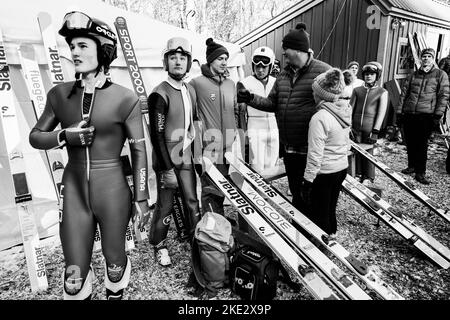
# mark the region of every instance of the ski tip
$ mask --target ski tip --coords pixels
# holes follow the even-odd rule
[[[203,155],[202,159],[205,166],[206,171],[209,171],[211,167],[212,165],[213,167],[213,164],[210,159],[204,156]]]
[[[51,25],[52,20],[51,15],[47,12],[42,11],[38,13],[37,18],[39,24],[41,28],[41,29],[45,29],[49,26]]]
[[[118,16],[115,21],[117,24],[122,25],[126,25],[126,19],[124,17],[120,16]]]
[[[243,177],[237,172],[232,172],[229,174],[234,183],[238,185],[238,186],[242,186],[242,185],[244,181]]]
[[[17,48],[20,54],[23,58],[34,60],[35,57],[34,48],[31,44],[25,43],[21,43],[18,48]]]

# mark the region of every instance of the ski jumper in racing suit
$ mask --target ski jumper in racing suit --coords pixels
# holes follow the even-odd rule
[[[60,146],[58,134],[61,130],[52,131],[60,124],[62,129],[68,128],[85,117],[89,112],[89,125],[95,127],[95,138],[89,147],[76,147],[67,145],[68,162],[64,171],[61,190],[62,213],[60,213],[60,237],[66,265],[66,278],[72,272],[79,272],[78,277],[84,279],[84,283],[92,283],[90,266],[97,222],[100,227],[103,254],[106,260],[105,273],[105,285],[107,289],[116,292],[126,287],[129,281],[131,268],[130,262],[125,253],[125,233],[131,215],[132,195],[121,165],[120,154],[126,138],[129,140],[132,160],[134,187],[134,202],[149,199],[147,184],[147,161],[141,112],[136,95],[130,90],[107,81],[92,94],[84,94],[84,89],[81,85],[81,81],[60,84],[49,91],[44,112],[30,134],[30,142],[33,147],[46,150]],[[123,272],[120,281],[111,281],[110,276],[110,266],[122,267]],[[83,284],[80,298],[87,298],[90,290]]]
[[[151,221],[150,242],[158,250],[166,246],[165,242],[170,224],[173,201],[177,186],[180,188],[184,204],[187,211],[185,219],[187,234],[193,236],[195,227],[200,218],[199,203],[196,192],[196,177],[192,156],[192,143],[195,133],[193,121],[196,101],[196,94],[191,85],[181,81],[176,81],[169,76],[168,79],[159,84],[149,96],[148,100],[150,121],[149,128],[151,141],[153,146],[152,161],[157,180],[157,204]],[[171,181],[164,181],[163,172],[174,168],[175,176],[171,177]]]

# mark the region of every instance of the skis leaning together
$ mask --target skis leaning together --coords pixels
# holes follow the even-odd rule
[[[385,299],[399,300],[403,299],[395,290],[381,279],[371,268],[367,266],[350,253],[341,245],[337,241],[328,239],[328,234],[315,224],[292,205],[290,201],[283,196],[279,191],[267,182],[264,178],[241,159],[230,153],[226,153],[225,158],[243,178],[253,187],[253,191],[247,186],[248,194],[255,194],[254,190],[258,191],[260,196],[272,203],[288,218],[293,225],[300,228],[334,256],[365,283],[367,287],[377,294],[380,298]],[[292,227],[288,226],[289,230]]]
[[[9,66],[6,57],[6,52],[3,40],[3,35],[0,28],[0,97],[1,123],[3,130],[3,134],[5,138],[12,183],[14,187],[16,205],[20,226],[24,249],[31,286],[32,292],[44,290],[48,289],[48,284],[44,258],[40,243],[38,231],[35,221],[35,215],[32,200],[32,196],[28,186],[25,163],[23,155],[23,149],[19,126],[12,88]]]
[[[405,179],[402,175],[393,170],[386,165],[379,161],[372,155],[362,148],[357,144],[350,140],[351,147],[364,157],[371,162],[391,179],[399,185],[403,189],[409,193],[421,202],[431,210],[437,214],[445,220],[445,221],[450,222],[450,211],[440,208],[436,202],[431,199],[420,190],[411,183]]]
[[[58,48],[51,17],[47,12],[40,12],[37,17],[40,30],[44,45],[51,81],[54,86],[64,82],[64,76]],[[131,221],[127,227],[125,239],[125,247],[127,251],[135,248]],[[97,251],[101,249],[101,236],[98,224],[94,238],[94,251]],[[128,157],[126,154],[126,147],[122,152],[121,157],[127,157],[128,162]],[[64,202],[60,201],[60,215],[61,215]],[[127,175],[127,182],[131,181]],[[136,234],[139,239],[140,233]]]

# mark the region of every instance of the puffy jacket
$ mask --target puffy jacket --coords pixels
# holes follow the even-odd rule
[[[209,66],[205,64],[201,66],[202,76],[194,78],[189,82],[195,90],[197,97],[197,110],[199,118],[202,121],[203,141],[204,148],[214,141],[218,144],[218,140],[215,140],[215,135],[208,134],[207,130],[213,129],[208,133],[214,133],[212,130],[218,130],[222,133],[222,137],[225,141],[220,141],[224,150],[229,149],[234,141],[236,132],[236,121],[235,114],[237,106],[235,83],[231,80],[218,75],[214,76],[211,72]]]
[[[347,100],[339,100],[335,103],[327,102],[323,102],[318,105],[318,110],[311,119],[309,125],[307,163],[304,175],[305,180],[312,182],[316,178],[317,174],[328,174],[338,172],[348,167],[348,159],[347,152],[349,149],[349,133],[351,121],[351,107]]]
[[[352,112],[352,127],[357,133],[361,134],[362,140],[364,140],[369,136],[373,129],[381,130],[380,129],[386,113],[388,100],[388,91],[378,86],[370,88],[365,86],[361,86],[354,89],[350,103],[353,107]]]
[[[288,65],[279,75],[268,97],[264,98],[255,94],[249,105],[257,109],[275,113],[279,130],[280,141],[285,145],[293,146],[296,150],[301,151],[306,153],[308,142],[308,124],[316,110],[316,104],[313,97],[312,84],[315,78],[332,67],[320,60],[312,59],[308,65],[297,71],[297,75]]]
[[[427,73],[420,69],[408,77],[403,86],[399,102],[399,104],[396,109],[396,113],[403,113],[416,114],[418,113],[433,114],[440,117],[444,113],[449,97],[449,82],[447,74],[443,71],[433,66],[433,68]]]

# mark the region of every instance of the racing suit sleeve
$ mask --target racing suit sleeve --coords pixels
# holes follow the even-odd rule
[[[248,103],[248,105],[255,108],[256,109],[267,112],[275,112],[277,108],[277,103],[276,105],[278,94],[279,86],[278,81],[275,81],[274,85],[269,94],[267,98],[262,97],[256,94],[254,94],[254,98]]]
[[[150,138],[158,163],[158,170],[168,170],[174,167],[169,154],[165,140],[166,119],[168,112],[168,106],[165,100],[161,96],[160,94],[154,92],[150,95],[148,99],[149,121],[149,126]]]
[[[386,113],[388,104],[388,92],[386,91],[381,94],[381,95],[379,100],[377,114],[374,122],[373,129],[378,130],[380,130],[382,125],[385,118]]]
[[[136,102],[124,123],[127,137],[129,142],[130,150],[132,161],[134,188],[134,202],[141,201],[149,199],[147,172],[147,157],[144,134],[141,110],[138,100]]]
[[[43,112],[41,116],[38,120],[36,124],[31,131],[29,135],[29,139],[30,145],[34,148],[43,150],[47,150],[61,146],[58,135],[62,130],[53,131],[59,123],[59,121],[56,117],[52,106],[47,96],[47,101]]]

